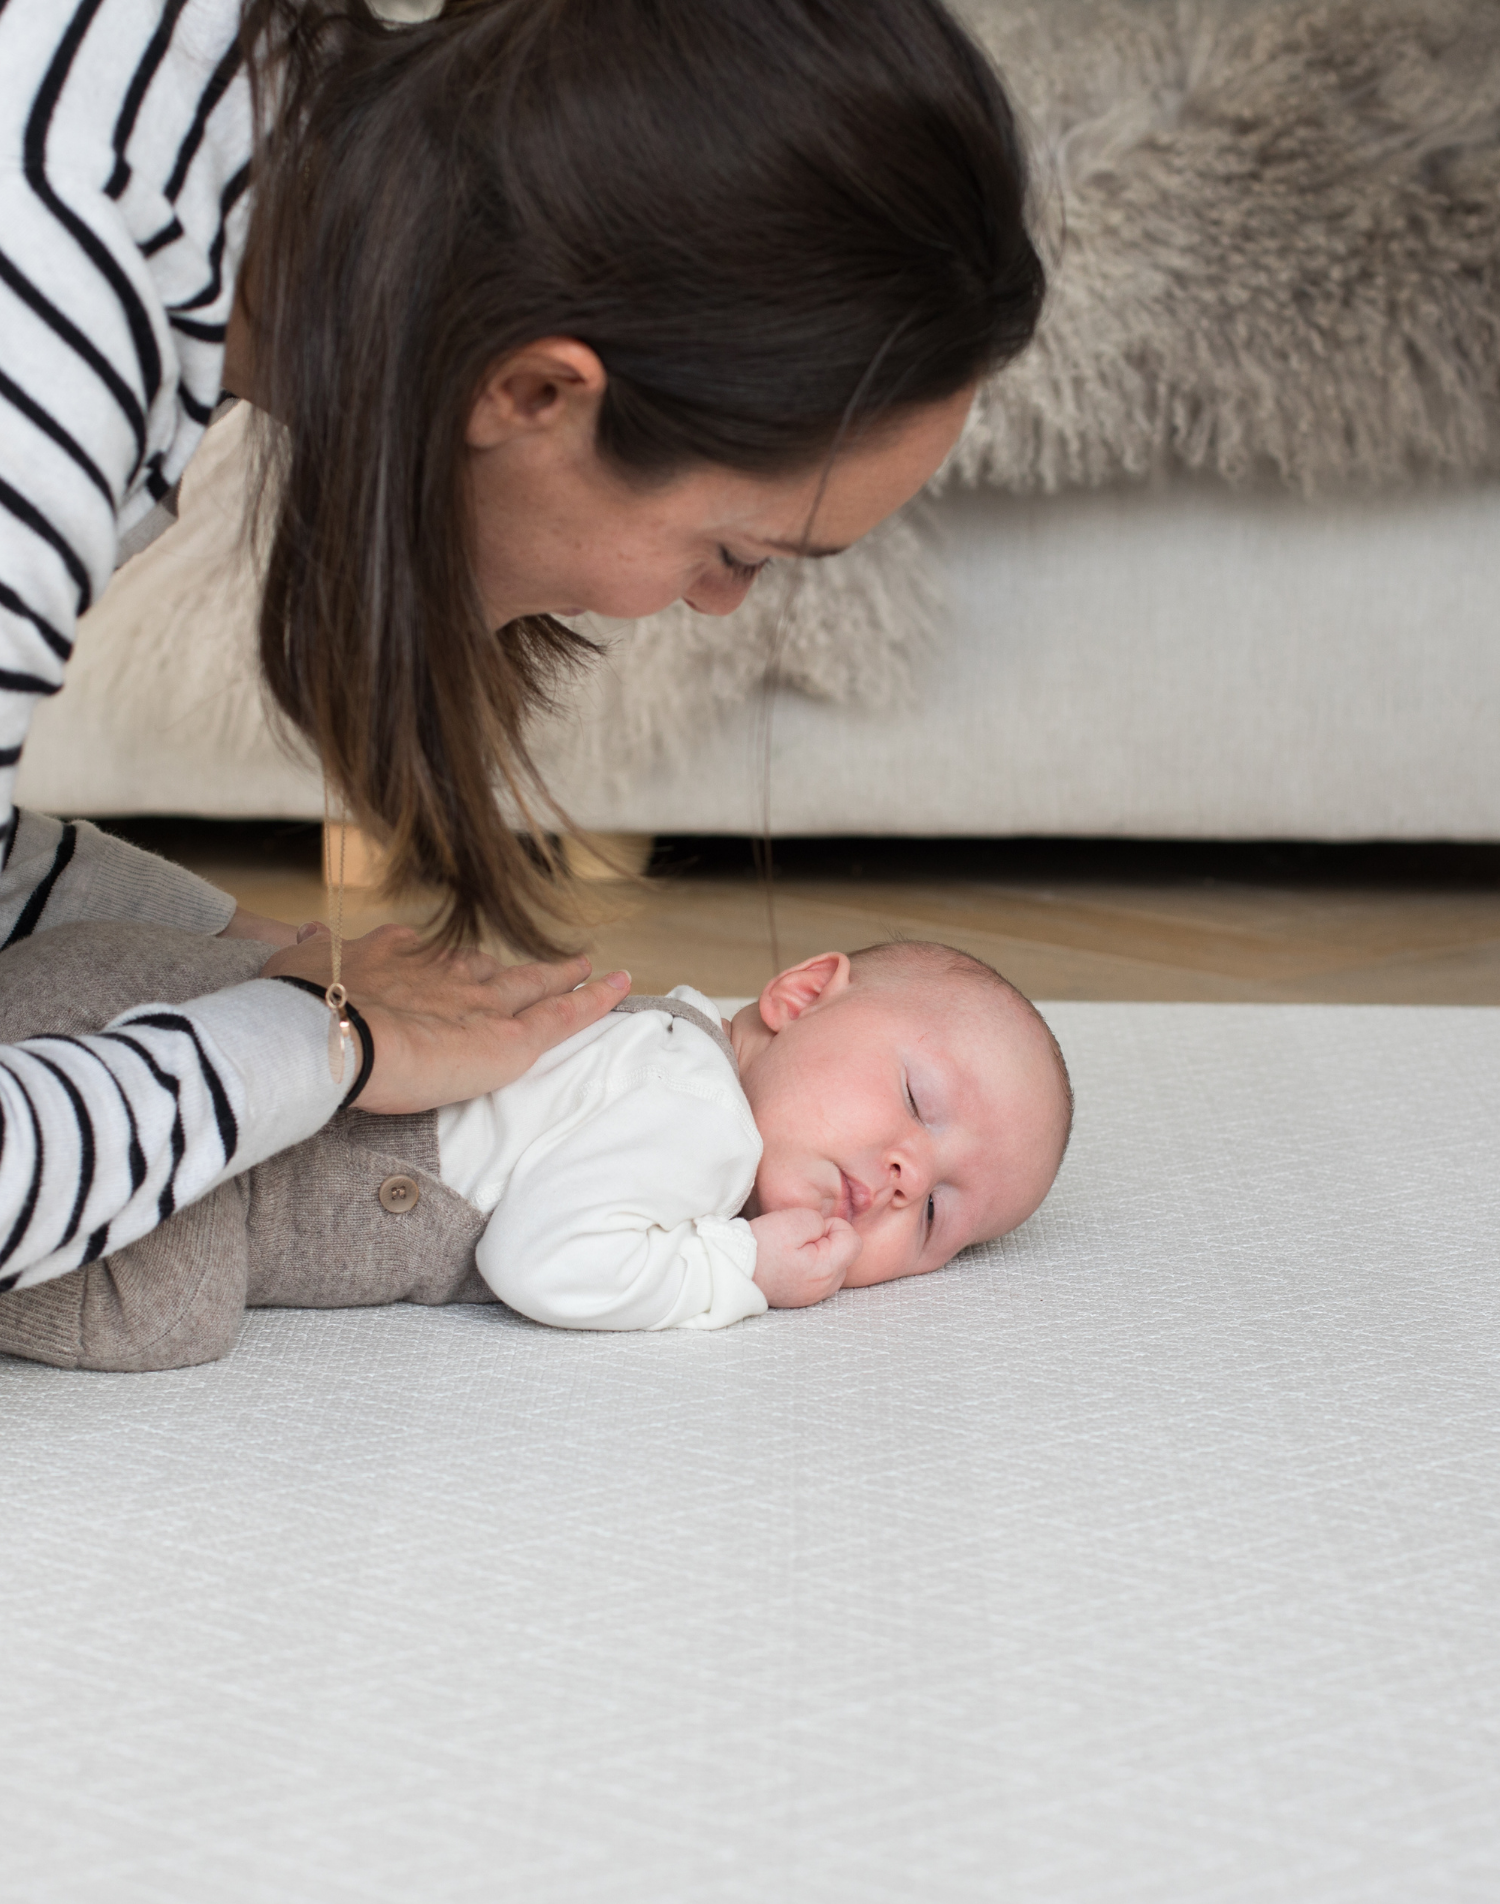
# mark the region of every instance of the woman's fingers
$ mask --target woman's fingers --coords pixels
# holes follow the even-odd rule
[[[296,930],[285,921],[252,912],[237,906],[231,921],[220,932],[219,937],[247,939],[279,947],[293,943]]]
[[[430,974],[419,1006],[383,1005],[350,987],[350,994],[372,1030],[376,1059],[359,1107],[371,1113],[412,1113],[479,1096],[517,1080],[547,1050],[595,1021],[620,1000],[626,987],[601,980],[562,995],[541,1000],[518,1014],[502,1005],[496,985],[473,986],[465,976]]]
[[[545,998],[567,994],[590,977],[592,967],[587,957],[580,955],[554,963],[533,962],[505,967],[492,960],[490,978],[515,1012],[524,1011]]]
[[[515,1015],[516,1022],[524,1026],[535,1047],[534,1055],[538,1055],[593,1023],[613,1009],[629,991],[631,980],[629,972],[619,971],[556,995],[546,997],[524,1008]]]

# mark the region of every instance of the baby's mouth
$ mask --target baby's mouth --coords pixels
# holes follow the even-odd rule
[[[835,1214],[844,1220],[851,1221],[870,1207],[873,1200],[872,1194],[864,1185],[840,1170],[840,1191],[839,1206]]]

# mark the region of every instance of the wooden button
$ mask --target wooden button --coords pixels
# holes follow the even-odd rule
[[[385,1210],[393,1214],[403,1214],[414,1208],[419,1199],[420,1191],[416,1181],[407,1175],[394,1175],[382,1181],[378,1191],[379,1201]]]

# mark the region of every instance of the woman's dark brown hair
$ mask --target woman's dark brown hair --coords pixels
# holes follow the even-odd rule
[[[546,616],[489,626],[470,564],[464,430],[478,390],[495,360],[540,336],[573,336],[596,351],[609,378],[598,423],[598,450],[626,479],[648,483],[705,463],[770,474],[814,466],[848,433],[950,395],[1023,348],[1036,325],[1045,279],[1025,226],[1026,168],[1011,112],[994,71],[937,0],[454,0],[436,20],[392,27],[359,0],[248,0],[243,27],[264,119],[246,269],[259,402],[285,420],[260,639],[264,671],[277,704],[314,745],[356,817],[389,843],[395,876],[444,888],[450,937],[491,927],[520,950],[549,952],[550,869],[512,828],[541,840],[558,822],[526,748],[527,720],[588,645]]]

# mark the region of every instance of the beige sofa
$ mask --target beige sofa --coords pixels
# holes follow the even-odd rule
[[[907,706],[866,713],[783,692],[772,706],[769,811],[777,834],[1044,835],[1339,839],[1500,839],[1500,488],[1316,507],[1281,495],[1238,497],[1204,483],[1158,495],[1128,492],[1024,500],[960,491],[940,503],[950,617]],[[651,832],[754,832],[763,812],[764,713],[742,708],[683,757],[614,787],[564,778],[561,790],[585,824]]]
[[[1280,494],[1236,495],[1204,480],[1156,493],[1134,490],[1031,499],[956,490],[938,502],[948,614],[907,703],[865,711],[782,691],[771,705],[770,819],[778,834],[1069,835],[1475,840],[1500,838],[1500,485],[1315,505]],[[321,783],[307,762],[277,745],[259,707],[241,637],[209,609],[192,635],[193,655],[150,641],[150,617],[127,644],[109,618],[86,617],[65,693],[41,708],[21,766],[20,799],[59,813],[322,817]],[[750,700],[703,727],[670,756],[632,769],[604,744],[586,767],[554,748],[561,795],[584,826],[649,833],[748,833],[762,826],[765,703]]]

